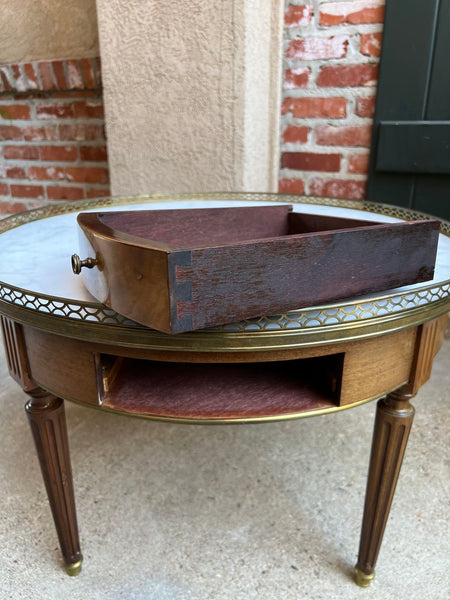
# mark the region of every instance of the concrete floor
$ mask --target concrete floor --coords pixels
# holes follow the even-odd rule
[[[431,380],[422,389],[414,402],[417,413],[378,563],[377,576],[369,589],[358,588],[352,581],[352,567],[356,560],[375,403],[334,415],[294,422],[246,426],[189,426],[162,424],[104,414],[67,403],[67,415],[84,564],[81,575],[72,579],[63,572],[57,540],[23,406],[26,396],[7,375],[4,357],[0,357],[1,441],[0,464],[0,599],[32,600],[205,600],[366,599],[448,600],[450,596],[449,475],[448,436],[449,432],[450,342],[448,338],[436,361]]]

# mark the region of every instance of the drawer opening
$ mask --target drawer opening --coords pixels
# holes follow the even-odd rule
[[[99,392],[99,403],[104,407],[143,416],[155,416],[160,418],[201,420],[242,419],[279,416],[329,408],[339,406],[344,358],[344,354],[335,354],[329,356],[276,362],[230,363],[181,363],[131,359],[101,355],[97,356]]]
[[[171,210],[153,211],[135,211],[99,213],[98,218],[100,223],[120,233],[134,236],[157,243],[170,244],[174,249],[178,247],[185,248],[213,247],[219,245],[228,245],[300,234],[379,225],[372,221],[292,212],[292,206],[288,205],[275,206]]]

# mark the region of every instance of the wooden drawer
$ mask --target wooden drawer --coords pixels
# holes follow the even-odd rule
[[[347,298],[367,293],[428,280],[433,277],[439,227],[439,222],[433,220],[383,224],[365,221],[296,213],[287,205],[276,206],[93,213],[82,213],[77,217],[80,228],[80,253],[91,258],[83,272],[86,287],[97,299],[133,320],[161,331],[173,334]],[[74,272],[80,272],[82,266],[78,255],[73,255]]]

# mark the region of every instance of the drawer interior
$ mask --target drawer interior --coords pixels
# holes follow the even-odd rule
[[[279,416],[339,406],[344,354],[335,354],[330,356],[274,362],[240,363],[177,363],[131,359],[99,354],[98,361],[99,402],[106,408],[137,414],[172,419],[202,420],[243,419]]]
[[[146,211],[133,211],[98,213],[99,222],[113,230],[155,242],[168,244],[174,247],[188,248],[209,247],[288,236],[292,235],[359,227],[379,224],[374,222],[346,218],[304,214],[291,212],[291,206],[281,205],[280,206],[244,207],[217,209],[193,209]]]

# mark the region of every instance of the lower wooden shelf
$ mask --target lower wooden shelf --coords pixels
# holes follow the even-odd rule
[[[209,420],[257,418],[298,413],[327,408],[339,405],[340,385],[342,374],[343,354],[336,354],[331,356],[308,359],[276,362],[219,364],[177,363],[124,359],[113,360],[109,357],[100,357],[104,364],[103,375],[100,379],[100,400],[104,408],[135,414],[174,419]]]

